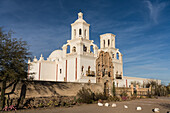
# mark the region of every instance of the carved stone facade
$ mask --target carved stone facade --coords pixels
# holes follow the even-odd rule
[[[107,95],[109,95],[111,91],[110,92],[114,78],[114,74],[113,76],[114,72],[113,73],[114,69],[114,68],[111,56],[110,55],[108,52],[100,51],[100,52],[97,59],[96,60],[96,83],[100,83],[103,84],[104,92]]]
[[[96,74],[97,82],[100,83],[102,78],[106,76],[112,79],[113,81],[114,78],[113,73],[113,69],[114,67],[113,66],[112,59],[109,54],[108,52],[101,51],[99,54],[99,56],[96,60]]]

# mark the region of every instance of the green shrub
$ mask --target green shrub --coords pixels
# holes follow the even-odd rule
[[[105,93],[95,93],[93,92],[89,89],[81,88],[83,89],[79,90],[79,93],[78,91],[77,95],[79,98],[78,97],[77,102],[82,103],[88,103],[86,104],[94,103],[99,100],[106,100],[109,98],[103,94]]]
[[[126,91],[124,91],[119,95],[122,97],[127,97],[128,95]]]
[[[158,96],[164,96],[168,95],[168,92],[166,87],[162,85],[157,85],[155,88],[155,95]]]
[[[120,98],[116,96],[109,96],[107,100],[110,101],[116,101],[114,102],[119,101],[120,101]]]
[[[78,102],[87,103],[88,104],[92,103],[95,99],[94,100],[95,94],[89,89],[85,89],[84,87],[80,90],[79,91],[77,94],[78,98],[79,96]]]
[[[113,82],[113,86],[112,90],[113,96],[116,96],[116,93],[115,82]]]
[[[102,93],[95,93],[95,100],[93,101],[98,101],[99,99],[102,100],[107,100],[109,98]]]
[[[39,102],[38,107],[45,107],[44,103],[40,103]]]

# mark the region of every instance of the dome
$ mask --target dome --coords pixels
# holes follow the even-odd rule
[[[52,52],[49,56],[50,60],[51,59],[61,58],[63,54],[63,51],[61,50],[56,50]]]

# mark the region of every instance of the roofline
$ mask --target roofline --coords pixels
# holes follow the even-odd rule
[[[107,35],[111,35],[111,36],[115,37],[117,36],[111,33],[106,33],[101,35],[100,34],[100,38],[103,36]]]

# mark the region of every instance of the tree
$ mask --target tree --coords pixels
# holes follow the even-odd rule
[[[27,78],[27,61],[29,57],[30,53],[29,54],[27,44],[26,42],[16,38],[12,38],[12,34],[14,34],[10,31],[7,33],[3,32],[2,29],[1,27],[0,30],[0,80],[2,85],[1,86],[1,104],[0,102],[1,108],[4,108],[5,102],[5,95],[7,95],[5,92],[7,88],[14,84],[15,84],[14,87],[18,81],[23,79],[26,78]],[[14,90],[14,89],[10,92],[12,93]],[[7,83],[8,81],[8,85],[7,87]]]
[[[148,88],[151,87],[151,96],[166,96],[168,94],[168,90],[167,87],[161,84],[160,85],[155,81],[150,81],[150,82],[146,84],[147,89]]]
[[[113,89],[112,87],[113,96],[116,96],[116,93],[115,82],[113,82]]]
[[[168,86],[167,84],[167,91],[170,96],[170,82]]]

